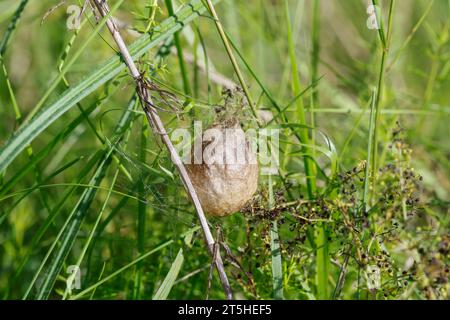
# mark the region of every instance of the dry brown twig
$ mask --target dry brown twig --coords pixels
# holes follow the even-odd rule
[[[222,259],[220,255],[214,255],[215,242],[209,227],[208,222],[202,208],[198,197],[188,174],[178,154],[169,137],[162,121],[158,114],[157,110],[153,104],[151,96],[140,73],[135,64],[113,18],[109,17],[106,21],[107,26],[118,47],[127,66],[136,83],[136,89],[141,101],[141,103],[149,123],[156,132],[160,135],[163,142],[171,155],[171,159],[177,168],[186,189],[191,198],[196,210],[207,244],[209,252],[213,258],[213,261],[216,266],[222,286],[224,290],[227,299],[233,299],[231,288],[226,274],[224,268]],[[101,17],[106,17],[109,13],[109,8],[106,0],[91,0],[97,9]]]
[[[66,3],[66,0],[64,0],[53,6],[49,9],[47,11],[41,19],[41,23],[40,24],[42,25],[48,17],[49,16],[55,11],[59,8]]]
[[[222,228],[218,225],[216,228],[217,233],[216,237],[216,241],[214,245],[213,252],[214,257],[220,255],[220,248],[222,247],[225,252],[225,259],[233,266],[239,271],[243,273],[247,278],[250,289],[254,296],[257,296],[256,289],[254,281],[252,274],[244,269],[242,265],[233,254],[229,246],[227,245],[223,236]],[[213,269],[213,263],[211,263],[210,266],[208,280],[207,290],[206,297],[208,301],[210,292],[212,279]]]

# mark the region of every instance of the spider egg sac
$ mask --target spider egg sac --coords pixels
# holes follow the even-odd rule
[[[257,189],[258,183],[258,176],[259,170],[256,155],[250,143],[240,125],[236,120],[233,124],[214,124],[204,132],[202,141],[196,141],[197,145],[202,147],[199,153],[194,150],[191,158],[196,160],[187,165],[186,168],[191,179],[200,201],[203,209],[208,215],[221,217],[229,215],[239,210],[250,200]]]

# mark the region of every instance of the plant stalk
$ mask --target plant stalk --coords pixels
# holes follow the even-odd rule
[[[213,256],[213,250],[215,242],[209,227],[208,222],[201,206],[200,202],[190,178],[174,146],[156,109],[153,105],[150,94],[147,89],[142,87],[141,80],[141,75],[129,52],[127,47],[113,19],[109,17],[106,22],[108,28],[117,45],[128,68],[136,83],[136,87],[141,100],[142,106],[150,125],[153,127],[155,132],[160,135],[163,142],[166,146],[171,156],[172,161],[177,168],[186,189],[191,198],[196,210],[207,244],[209,253]],[[217,256],[214,262],[216,266],[222,286],[224,290],[227,299],[233,299],[231,288],[226,274],[224,269],[223,262],[220,256]],[[92,0],[97,8],[102,17],[106,17],[109,12],[107,1],[96,0]]]
[[[259,119],[257,115],[256,107],[250,93],[247,85],[238,65],[237,61],[234,55],[226,34],[221,23],[213,5],[211,0],[206,0],[207,5],[209,10],[213,17],[216,27],[224,45],[230,60],[232,64],[239,81],[245,94],[252,111],[253,115],[258,123],[259,125],[260,123]]]

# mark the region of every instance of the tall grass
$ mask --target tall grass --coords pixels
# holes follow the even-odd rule
[[[376,10],[378,28],[381,45],[381,59],[378,77],[377,94],[375,105],[375,118],[374,137],[372,155],[373,181],[372,189],[376,189],[376,178],[375,174],[379,165],[378,160],[378,147],[381,123],[382,120],[381,115],[382,102],[381,102],[384,88],[385,66],[388,53],[390,48],[390,44],[392,28],[392,22],[395,0],[390,0],[387,29],[387,33],[385,36],[385,26],[382,18]],[[374,0],[372,2],[374,6],[378,6],[378,2]]]
[[[135,85],[105,25],[109,16],[117,17],[120,31],[141,74],[174,96],[178,110],[157,110],[170,135],[175,128],[191,128],[194,119],[208,124],[214,121],[215,111],[223,102],[224,83],[242,87],[247,104],[240,120],[244,127],[280,129],[280,159],[276,174],[261,176],[257,195],[241,212],[225,218],[208,218],[208,227],[221,229],[223,243],[220,250],[235,297],[258,299],[449,299],[445,271],[447,246],[449,177],[447,128],[450,75],[449,48],[450,1],[370,1],[381,8],[377,30],[368,30],[366,3],[316,0],[244,1],[111,1],[111,14],[97,22],[88,10],[78,31],[67,31],[64,5],[47,16],[41,27],[41,19],[55,3],[51,1],[4,0],[0,5],[0,116],[3,120],[0,130],[0,291],[2,298],[49,299],[182,299],[227,298],[216,273],[211,273],[211,261],[192,205],[181,181],[171,172],[176,169],[158,134],[148,123],[136,97]],[[69,265],[81,268],[81,289],[71,288],[76,275],[67,273]],[[369,269],[380,264],[381,286],[372,287]],[[155,107],[164,108],[163,100],[154,96]]]

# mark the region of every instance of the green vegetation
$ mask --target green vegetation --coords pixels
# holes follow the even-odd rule
[[[279,165],[275,175],[260,174],[257,194],[240,212],[223,218],[207,217],[216,243],[212,251],[221,255],[235,299],[449,299],[449,253],[450,150],[448,123],[450,119],[450,0],[369,1],[381,10],[369,11],[364,1],[294,0],[183,0],[109,1],[111,15],[97,19],[88,4],[81,16],[66,11],[71,4],[82,8],[85,1],[69,0],[57,6],[57,1],[2,0],[0,8],[0,289],[2,299],[222,299],[226,297],[208,249],[194,208],[161,137],[147,121],[134,82],[105,23],[113,15],[130,52],[150,90],[154,104],[169,133],[178,128],[193,129],[195,119],[209,126],[218,112],[233,104],[224,114],[238,115],[243,128],[279,128]],[[81,17],[80,30],[70,30],[67,23],[77,21]],[[379,29],[370,29],[366,22],[375,16]],[[78,288],[78,275],[68,270],[81,270]]]

